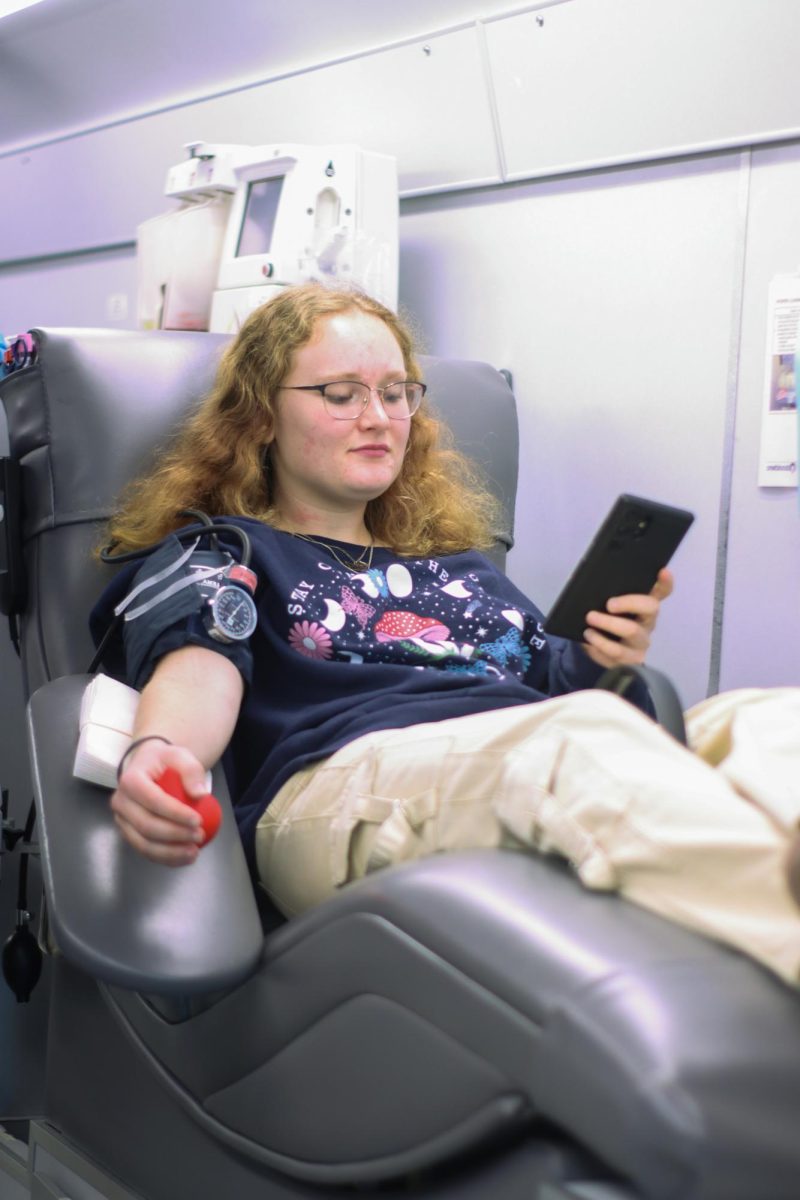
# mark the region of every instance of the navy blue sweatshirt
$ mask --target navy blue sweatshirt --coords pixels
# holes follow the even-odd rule
[[[200,644],[225,655],[237,665],[247,683],[241,713],[223,763],[246,852],[252,868],[255,826],[275,793],[296,771],[366,733],[533,702],[593,686],[601,673],[577,644],[544,634],[541,613],[483,554],[473,551],[427,558],[400,557],[390,550],[375,548],[369,570],[349,570],[324,548],[252,520],[235,519],[251,538],[259,625],[248,644],[225,645],[209,637],[198,614],[183,615],[156,634],[143,657],[139,635],[134,670],[122,634],[113,639],[103,659],[106,671],[141,688],[162,655],[185,644]],[[110,584],[93,611],[90,624],[97,642],[110,624],[114,608],[149,565],[124,568]],[[343,559],[362,553],[364,549],[333,541]],[[227,537],[224,544],[238,557],[238,543]]]

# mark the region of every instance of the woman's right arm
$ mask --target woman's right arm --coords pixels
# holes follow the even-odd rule
[[[177,770],[188,795],[199,797],[207,792],[205,772],[219,760],[234,732],[243,694],[243,680],[235,665],[220,653],[190,644],[163,657],[142,693],[133,734],[134,740],[148,738],[125,758],[117,790],[112,794],[111,805],[117,824],[127,841],[150,860],[172,866],[187,866],[195,860],[203,840],[199,817],[193,809],[168,795],[155,782],[169,766]]]

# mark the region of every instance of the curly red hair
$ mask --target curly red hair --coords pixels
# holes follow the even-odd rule
[[[275,394],[290,370],[293,354],[312,339],[318,322],[332,315],[356,310],[383,320],[398,342],[409,378],[421,378],[410,329],[394,312],[359,290],[313,282],[290,287],[250,314],[222,355],[214,386],[149,472],[127,488],[107,529],[112,545],[121,550],[140,549],[157,541],[186,521],[180,512],[193,507],[214,516],[241,516],[278,524],[271,492],[267,450],[273,431]],[[365,521],[374,539],[401,554],[426,555],[492,545],[498,507],[471,462],[453,448],[448,429],[431,413],[427,398],[412,419],[408,447],[400,474],[386,492],[366,505]]]

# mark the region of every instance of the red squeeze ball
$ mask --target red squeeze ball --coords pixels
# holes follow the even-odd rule
[[[184,790],[179,773],[173,768],[167,768],[156,782],[165,792],[174,798],[194,808],[199,814],[205,836],[204,847],[215,837],[221,823],[222,816],[221,807],[217,799],[211,794],[206,794],[196,798],[189,797]]]

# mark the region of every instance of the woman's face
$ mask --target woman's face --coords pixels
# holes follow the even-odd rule
[[[342,380],[359,381],[374,389],[408,378],[401,349],[390,329],[379,318],[354,310],[320,319],[311,340],[295,352],[290,369],[276,397],[274,431],[270,449],[275,504],[286,524],[309,528],[326,515],[354,513],[361,519],[366,503],[386,491],[400,473],[410,430],[410,420],[389,419],[375,393],[356,420],[340,420],[329,413],[320,393],[283,390],[295,386],[325,384]]]

